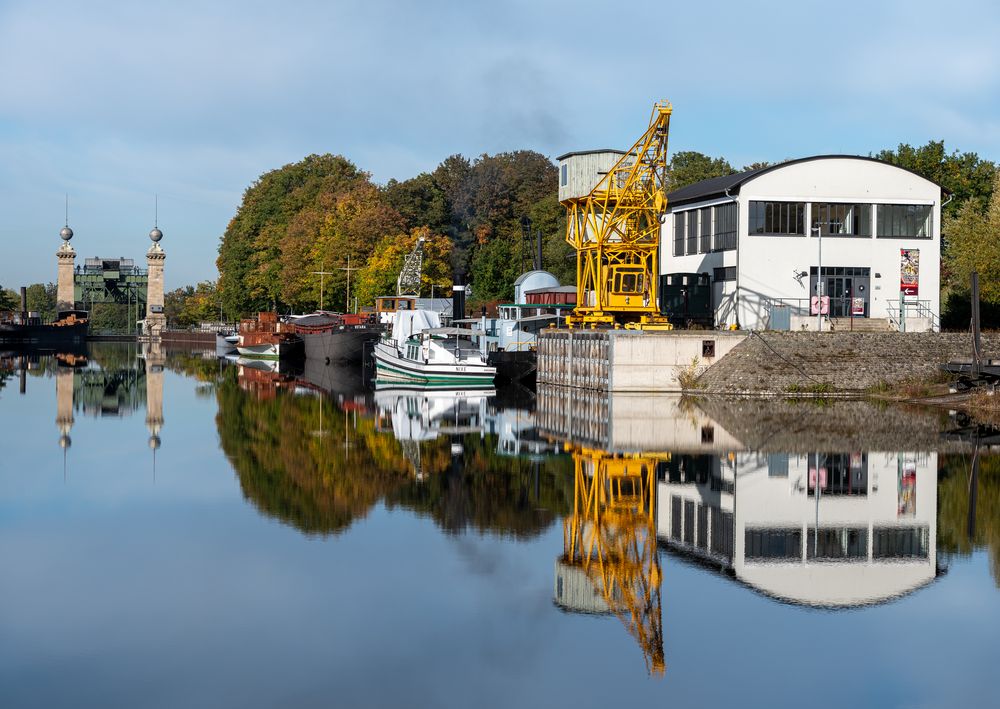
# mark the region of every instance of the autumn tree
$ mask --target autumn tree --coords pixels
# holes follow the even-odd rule
[[[227,227],[220,244],[217,264],[220,276],[219,287],[226,312],[236,314],[270,308],[283,302],[282,279],[288,270],[281,258],[290,224],[305,210],[314,208],[320,195],[340,196],[369,181],[369,176],[342,156],[324,155],[311,155],[301,161],[264,174],[245,191],[241,205]]]
[[[357,285],[354,292],[360,305],[371,305],[376,297],[395,294],[397,279],[407,256],[414,248],[420,238],[424,239],[421,281],[421,297],[430,297],[434,285],[435,294],[446,295],[453,281],[451,263],[452,241],[446,236],[432,233],[427,227],[419,227],[409,232],[386,236],[378,244],[365,265],[357,274]]]
[[[164,299],[164,311],[170,326],[178,328],[186,328],[204,321],[217,321],[220,317],[220,298],[215,283],[208,281],[199,282],[196,287],[188,286],[176,289],[165,294]]]

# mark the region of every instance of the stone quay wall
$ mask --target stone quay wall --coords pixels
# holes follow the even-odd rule
[[[801,392],[864,392],[876,389],[930,380],[941,376],[940,365],[953,360],[971,360],[971,335],[967,333],[834,332],[822,333],[766,331],[755,332],[706,370],[697,380],[694,388],[704,393],[783,394]],[[984,358],[1000,358],[1000,333],[990,333],[981,337]]]

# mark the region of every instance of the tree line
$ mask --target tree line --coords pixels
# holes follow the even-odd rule
[[[422,295],[447,294],[456,276],[471,282],[474,301],[510,300],[515,278],[532,265],[535,238],[541,234],[544,267],[566,284],[575,283],[575,254],[564,241],[565,214],[557,199],[557,169],[550,159],[534,151],[522,150],[473,158],[453,154],[432,170],[407,180],[377,185],[367,173],[340,155],[313,155],[263,174],[245,190],[242,202],[220,240],[217,263],[219,280],[180,288],[166,294],[165,310],[172,326],[185,326],[203,320],[232,319],[262,310],[305,312],[318,308],[346,310],[371,304],[376,296],[392,294],[404,259],[420,237],[425,240]],[[971,152],[948,151],[941,140],[916,147],[904,143],[871,156],[908,169],[941,184],[950,194],[943,210],[942,298],[945,324],[961,328],[967,321],[970,271],[981,273],[984,321],[1000,323],[1000,193],[997,165]],[[768,166],[764,161],[737,168],[723,157],[712,157],[694,150],[673,153],[666,174],[671,191],[702,180]],[[43,291],[52,290],[51,308],[54,312],[54,285],[34,284],[29,290],[29,308],[49,312]],[[16,309],[17,295],[0,289],[0,309]],[[351,299],[347,294],[348,276],[351,281]]]

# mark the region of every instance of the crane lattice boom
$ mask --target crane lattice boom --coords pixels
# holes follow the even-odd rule
[[[575,472],[575,490],[574,513],[564,519],[564,549],[562,562],[582,569],[605,604],[619,619],[640,645],[650,672],[661,675],[665,670],[661,601],[661,573],[657,551],[655,505],[656,463],[669,458],[669,454],[621,455],[583,448],[573,452]]]
[[[419,297],[420,293],[422,269],[422,261],[424,238],[419,238],[415,247],[407,256],[397,280],[397,296],[406,296]]]
[[[671,329],[667,319],[661,315],[658,306],[657,262],[662,218],[666,209],[666,161],[671,105],[666,101],[655,104],[648,129],[595,186],[588,195],[562,200],[567,212],[567,240],[577,251],[577,305],[567,324],[571,327],[626,327],[640,329]]]

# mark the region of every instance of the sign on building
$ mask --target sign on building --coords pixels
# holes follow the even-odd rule
[[[919,249],[901,249],[900,284],[900,291],[903,295],[912,296],[918,295],[919,287]]]

